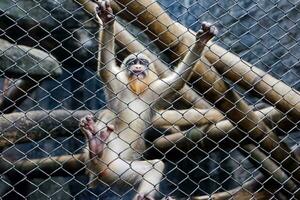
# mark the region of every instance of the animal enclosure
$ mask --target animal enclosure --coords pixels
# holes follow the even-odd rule
[[[24,0],[16,1],[0,0],[0,68],[1,72],[0,125],[1,134],[0,143],[0,195],[2,199],[189,199],[300,199],[300,136],[300,81],[299,50],[300,30],[299,18],[300,0],[263,1],[245,0],[240,1],[170,0],[62,0],[48,1]]]

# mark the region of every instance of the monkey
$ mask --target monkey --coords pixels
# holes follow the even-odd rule
[[[114,27],[115,17],[112,11],[109,0],[102,0],[98,1],[94,0],[97,5],[96,10],[96,16],[103,29],[99,39],[100,43],[97,73],[106,86],[105,91],[107,106],[110,111],[104,115],[99,116],[95,123],[91,116],[87,116],[81,119],[80,126],[82,131],[86,136],[89,151],[88,156],[91,161],[87,168],[94,174],[89,177],[94,179],[89,182],[94,183],[101,180],[109,184],[118,181],[135,184],[139,183],[134,199],[139,200],[153,200],[159,190],[159,184],[162,178],[165,165],[162,160],[158,159],[152,160],[142,160],[142,154],[145,149],[145,142],[142,136],[151,125],[151,121],[154,114],[155,105],[167,95],[181,89],[190,76],[193,66],[200,58],[206,43],[216,35],[218,31],[216,27],[211,24],[206,22],[202,23],[202,28],[196,35],[196,43],[190,47],[190,51],[186,55],[182,62],[176,67],[174,71],[167,76],[160,79],[155,72],[155,67],[151,60],[141,52],[137,52],[126,57],[120,66],[116,65],[115,54]]]

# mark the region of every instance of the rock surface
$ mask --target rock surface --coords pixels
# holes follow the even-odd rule
[[[79,8],[78,4],[71,0],[68,1],[62,0],[49,1],[51,0],[41,1],[27,0],[14,2],[9,0],[0,0],[0,35],[13,42],[13,43],[22,44],[29,46],[39,46],[39,48],[46,50],[56,57],[65,66],[83,65],[96,66],[96,59],[98,44],[95,38],[98,28],[97,24],[91,20],[89,15],[84,12],[83,8]]]
[[[46,77],[50,75],[54,77],[62,74],[62,70],[57,60],[52,56],[47,53],[35,48],[29,47],[22,45],[14,45],[4,40],[0,39],[0,70],[1,74],[5,74],[6,76],[15,78],[18,77],[23,77],[27,76],[34,77]]]

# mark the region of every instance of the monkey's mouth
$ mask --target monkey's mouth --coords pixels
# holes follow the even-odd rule
[[[131,70],[131,76],[139,78],[145,78],[146,77],[146,73],[145,70]]]

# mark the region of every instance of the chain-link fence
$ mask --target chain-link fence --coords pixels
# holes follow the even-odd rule
[[[0,62],[1,78],[0,125],[1,129],[0,188],[1,199],[205,199],[300,199],[300,155],[299,140],[300,102],[300,74],[298,44],[300,33],[299,15],[300,0],[265,1],[243,0],[206,1],[202,0],[117,0],[113,1],[71,0],[22,0],[16,1],[0,0]]]

